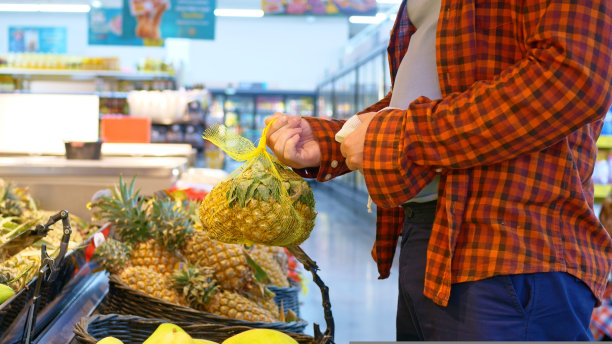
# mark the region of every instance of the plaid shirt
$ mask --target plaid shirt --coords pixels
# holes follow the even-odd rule
[[[447,305],[452,283],[478,280],[496,275],[553,271],[565,271],[581,279],[601,298],[612,263],[612,241],[593,211],[593,184],[591,178],[596,155],[596,142],[606,113],[611,104],[612,54],[612,3],[608,0],[442,0],[436,39],[437,63],[442,99],[417,98],[406,110],[383,109],[389,104],[390,94],[362,112],[379,111],[370,124],[365,139],[363,172],[368,190],[377,207],[377,231],[374,254],[381,278],[388,277],[404,214],[399,206],[413,197],[439,173],[441,177],[436,217],[428,247],[424,294],[440,305]],[[300,172],[324,182],[348,171],[333,136],[344,122],[309,118],[309,122],[321,146],[322,160],[319,168]],[[392,81],[415,29],[408,18],[403,1],[391,34],[388,52]]]

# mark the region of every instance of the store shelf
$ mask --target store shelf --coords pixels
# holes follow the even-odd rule
[[[598,140],[597,143],[597,147],[603,149],[612,149],[612,135],[601,135]]]
[[[124,79],[130,79],[135,80],[140,79],[163,78],[173,78],[174,74],[163,72],[137,72],[129,73],[118,71],[91,70],[47,69],[31,69],[9,68],[0,68],[0,75],[25,76],[60,76],[78,78],[93,78],[102,77]]]

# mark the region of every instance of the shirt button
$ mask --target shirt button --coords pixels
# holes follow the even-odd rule
[[[437,173],[441,173],[442,172],[442,168],[439,168],[434,171]]]
[[[330,175],[332,174],[327,174],[324,179],[326,180],[330,180],[332,176]]]
[[[333,160],[331,163],[331,167],[334,168],[336,168],[338,166],[338,162],[337,160]]]

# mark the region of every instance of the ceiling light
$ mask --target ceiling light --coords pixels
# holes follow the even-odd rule
[[[262,9],[215,9],[214,12],[215,16],[228,17],[263,17],[264,13]]]
[[[351,16],[349,17],[349,21],[350,23],[359,24],[377,24],[383,22],[386,18],[387,20],[387,15],[383,13],[379,13],[375,15],[377,16]]]
[[[29,4],[0,4],[0,12],[57,12],[80,13],[86,13],[90,11],[90,6],[85,4]]]

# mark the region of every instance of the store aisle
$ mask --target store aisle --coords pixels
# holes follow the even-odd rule
[[[368,210],[347,206],[348,202],[356,202],[352,199],[340,200],[325,187],[315,185],[313,186],[318,214],[315,226],[310,238],[301,246],[320,267],[320,277],[329,288],[333,317],[335,321],[335,338],[337,344],[346,344],[352,341],[395,341],[395,317],[397,297],[397,256],[389,279],[379,281],[376,266],[370,255],[370,251],[375,238],[375,216],[366,214]],[[300,295],[301,307],[301,317],[310,322],[305,332],[311,336],[313,332],[312,322],[317,322],[324,331],[326,327],[324,320],[320,289],[312,281],[312,276],[307,271],[308,285],[307,295]]]

